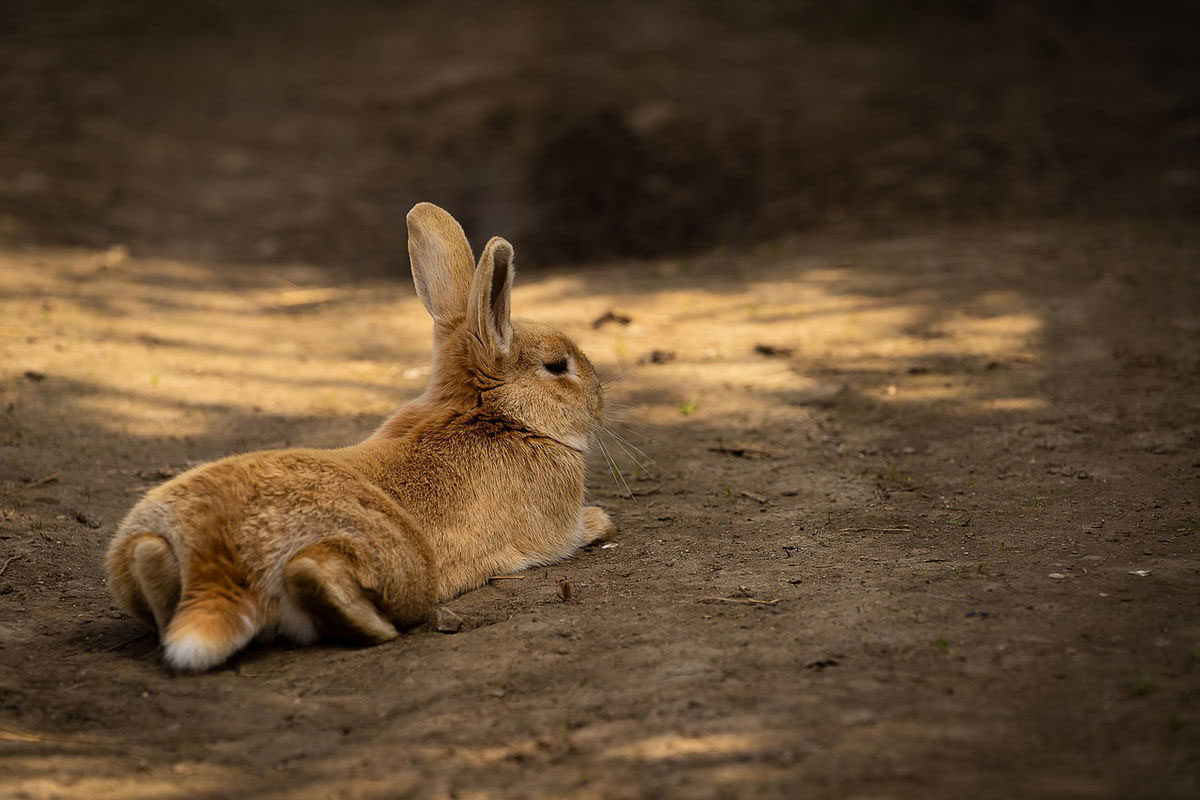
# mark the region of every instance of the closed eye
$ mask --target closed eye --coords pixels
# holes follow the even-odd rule
[[[566,357],[563,357],[555,360],[544,362],[543,367],[552,374],[557,375],[561,375],[566,373],[568,369],[568,361]]]

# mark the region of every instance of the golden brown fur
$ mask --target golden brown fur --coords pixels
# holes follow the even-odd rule
[[[488,576],[563,559],[612,529],[605,512],[583,505],[584,457],[604,415],[601,389],[588,359],[563,335],[546,327],[511,321],[512,246],[500,238],[490,240],[475,268],[462,228],[438,207],[421,203],[409,213],[409,247],[417,293],[434,318],[434,367],[427,391],[392,415],[368,440],[346,449],[269,451],[232,457],[196,468],[151,491],[124,519],[108,550],[107,567],[112,594],[126,610],[160,629],[168,662],[177,669],[203,670],[220,663],[256,636],[268,639],[278,634],[306,644],[322,634],[370,644],[396,637],[396,628],[421,622],[440,600],[481,585]]]

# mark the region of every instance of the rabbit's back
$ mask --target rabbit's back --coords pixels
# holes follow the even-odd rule
[[[412,520],[388,495],[338,458],[338,451],[292,449],[260,452],[230,457],[192,469],[146,494],[121,524],[113,544],[135,532],[154,532],[166,538],[180,557],[203,556],[204,548],[222,545],[238,553],[246,569],[256,576],[268,572],[296,551],[331,532],[376,527],[381,520]]]

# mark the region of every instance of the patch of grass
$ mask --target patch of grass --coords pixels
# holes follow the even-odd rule
[[[1040,497],[1034,497],[1027,501],[1021,501],[1021,505],[1024,507],[1041,508],[1044,504],[1044,499]]]
[[[935,645],[938,651],[942,653],[949,653],[950,647],[949,643],[944,637],[940,637],[936,640]]]
[[[1134,681],[1130,688],[1131,697],[1140,697],[1148,695],[1157,688],[1155,683],[1151,680],[1143,676]]]
[[[965,527],[971,522],[971,515],[966,509],[955,507],[945,506],[944,510],[957,513],[958,515],[947,520],[948,523],[959,527]]]
[[[685,416],[689,416],[696,411],[698,403],[698,398],[691,398],[678,407],[681,414]]]

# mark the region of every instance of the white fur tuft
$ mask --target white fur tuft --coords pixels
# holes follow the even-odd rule
[[[231,639],[221,639],[209,637],[195,631],[172,635],[168,634],[164,649],[166,662],[177,671],[200,672],[213,668],[249,643],[255,632],[255,625],[252,619],[245,614],[239,614],[240,625],[236,636]]]

